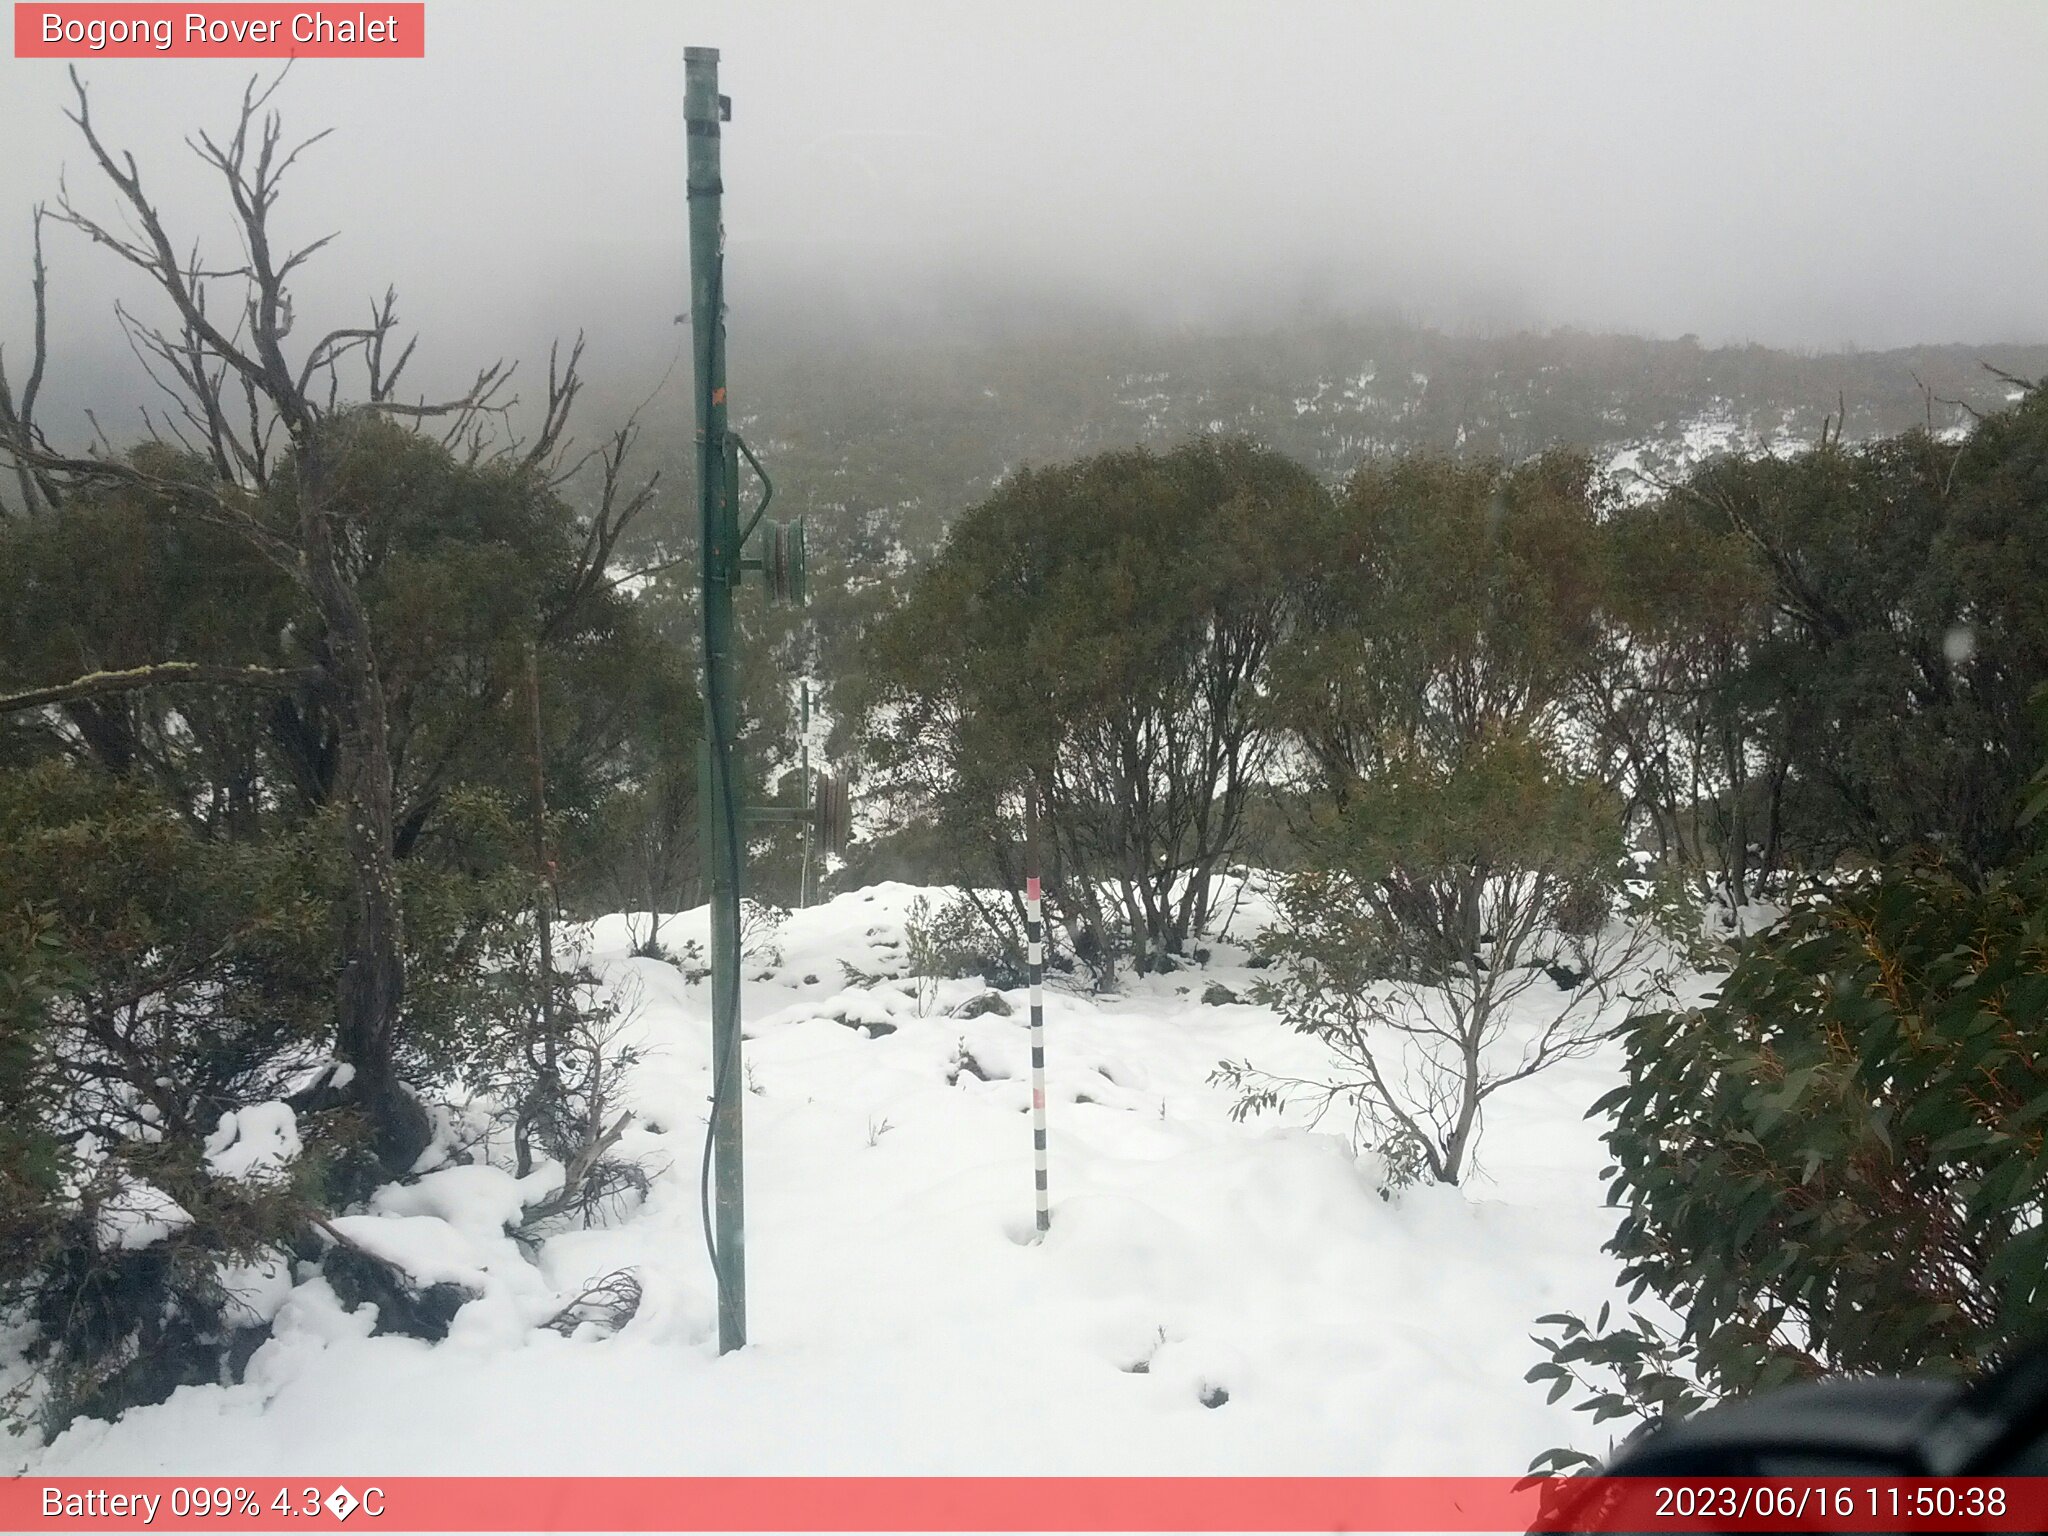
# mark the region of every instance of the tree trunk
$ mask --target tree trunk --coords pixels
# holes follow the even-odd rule
[[[1476,998],[1474,1008],[1462,1041],[1462,1080],[1459,1086],[1459,1112],[1443,1148],[1443,1159],[1436,1173],[1439,1182],[1456,1185],[1462,1177],[1466,1155],[1476,1128],[1480,1099],[1480,1073],[1479,1048],[1489,1008]]]
[[[405,980],[403,920],[394,849],[394,801],[386,701],[361,599],[336,547],[320,448],[306,440],[299,455],[300,532],[308,586],[326,629],[340,738],[337,784],[345,822],[345,841],[352,887],[342,934],[343,966],[337,998],[337,1054],[356,1071],[351,1087],[370,1124],[375,1150],[387,1173],[398,1176],[408,1172],[431,1138],[425,1111],[397,1079],[396,1054]]]
[[[1124,911],[1136,973],[1142,976],[1149,973],[1148,933],[1144,915],[1137,896],[1137,878],[1130,872],[1128,857],[1118,882],[1119,898]]]

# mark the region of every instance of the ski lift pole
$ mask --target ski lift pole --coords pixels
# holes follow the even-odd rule
[[[685,106],[698,491],[700,508],[701,600],[706,725],[702,753],[700,824],[710,892],[713,1048],[711,1149],[715,1181],[712,1216],[720,1353],[737,1349],[746,1343],[743,1155],[739,999],[741,814],[734,764],[737,722],[732,603],[741,572],[734,445],[728,443],[724,337],[722,196],[720,123],[730,117],[730,102],[718,92],[718,50],[691,47],[685,51]]]
[[[1044,1065],[1043,1003],[1044,933],[1038,839],[1037,787],[1035,777],[1026,786],[1025,823],[1026,923],[1029,993],[1036,1222],[1036,1232],[1042,1237],[1049,1229],[1049,1204],[1047,1158],[1047,1119]]]

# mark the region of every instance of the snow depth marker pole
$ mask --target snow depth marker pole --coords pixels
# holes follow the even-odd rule
[[[809,758],[810,712],[810,691],[808,677],[801,680],[801,748],[801,803],[808,807],[812,802],[813,788]],[[811,896],[811,878],[814,826],[812,820],[806,820],[802,827],[802,847],[799,882],[798,905],[800,909],[808,908]]]
[[[1049,1230],[1049,1203],[1047,1169],[1047,1118],[1044,1071],[1043,1009],[1044,931],[1038,852],[1037,789],[1035,779],[1026,787],[1026,836],[1025,841],[1027,960],[1030,991],[1030,1032],[1036,1210],[1036,1232],[1041,1236]]]

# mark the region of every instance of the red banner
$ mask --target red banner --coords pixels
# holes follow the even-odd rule
[[[18,1478],[0,1480],[0,1529],[12,1531],[412,1531],[1171,1532],[1394,1531],[1435,1532],[2048,1531],[2048,1479],[1737,1478],[1711,1479],[1307,1478],[988,1478],[982,1477],[488,1478]]]
[[[425,48],[425,3],[361,3],[352,4],[120,4],[98,3],[14,4],[14,50],[17,58],[332,57],[424,58]]]

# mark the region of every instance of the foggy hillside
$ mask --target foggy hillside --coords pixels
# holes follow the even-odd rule
[[[920,551],[1008,471],[1118,446],[1169,444],[1195,434],[1246,435],[1282,451],[1335,484],[1367,457],[1417,448],[1520,459],[1557,446],[1587,449],[1621,473],[1625,492],[1717,451],[1764,446],[1782,451],[1817,440],[1823,424],[1843,414],[1849,441],[1922,427],[1950,433],[2008,399],[2014,378],[2048,375],[2048,345],[1964,344],[1871,351],[1812,352],[1563,330],[1487,334],[1441,330],[1401,318],[1309,317],[1252,328],[1165,326],[1053,302],[1033,308],[1021,297],[960,298],[948,309],[821,309],[816,298],[771,285],[757,297],[736,297],[731,330],[733,396],[740,426],[768,462],[780,508],[808,513],[819,544],[857,559],[896,541]],[[660,466],[680,497],[692,473],[681,435],[688,418],[687,369],[668,373],[651,357],[613,377],[597,368],[587,400],[591,425],[642,410],[646,467]],[[640,532],[657,540],[676,533],[655,517]]]

